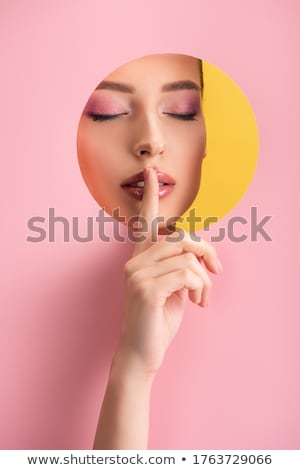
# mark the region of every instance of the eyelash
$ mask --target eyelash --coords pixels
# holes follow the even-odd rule
[[[163,113],[165,114],[172,117],[172,118],[180,120],[189,121],[196,120],[195,118],[197,114],[197,113],[182,114],[168,113]]]
[[[112,120],[118,118],[123,115],[126,115],[127,113],[122,114],[110,115],[100,114],[88,113],[88,116],[94,120],[92,121],[97,121]]]
[[[129,113],[125,113],[113,115],[97,114],[89,113],[88,116],[94,120],[92,121],[98,121],[113,120],[118,118],[124,115],[126,115]],[[175,119],[179,120],[188,121],[196,120],[195,117],[198,113],[181,114],[169,113],[162,113],[169,116],[170,116]]]

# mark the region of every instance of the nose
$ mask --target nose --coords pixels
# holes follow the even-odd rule
[[[165,151],[165,144],[159,120],[159,118],[154,116],[149,116],[139,122],[139,127],[135,136],[135,140],[133,146],[133,151],[135,156],[139,157],[149,157],[162,156]]]

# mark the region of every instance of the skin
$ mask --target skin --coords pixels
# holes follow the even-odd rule
[[[176,242],[177,233],[162,238],[156,242],[150,228],[144,243],[136,243],[132,257],[124,266],[125,284],[125,297],[122,329],[117,349],[114,356],[98,423],[93,449],[147,449],[148,443],[150,400],[153,381],[164,359],[166,351],[174,338],[182,322],[185,303],[188,295],[191,301],[203,307],[208,305],[211,288],[211,283],[205,268],[216,275],[223,270],[213,246],[203,240],[195,243],[186,232],[183,240]],[[151,229],[151,222],[157,215],[159,209],[158,182],[155,171],[150,168],[145,180],[145,190],[140,215],[147,219]]]
[[[85,182],[96,201],[111,215],[116,207],[127,220],[133,216],[141,216],[146,220],[148,229],[143,240],[135,243],[133,254],[124,267],[124,306],[121,333],[113,359],[99,418],[94,443],[94,449],[146,449],[148,444],[150,399],[153,382],[168,349],[182,323],[186,298],[203,308],[208,305],[212,284],[207,271],[217,275],[222,269],[214,247],[203,240],[194,242],[188,233],[179,238],[177,232],[170,234],[165,221],[170,217],[179,217],[192,203],[199,189],[202,161],[205,155],[206,141],[205,122],[202,114],[200,90],[192,89],[162,91],[163,86],[180,80],[189,81],[199,85],[199,65],[197,59],[181,55],[165,54],[145,57],[120,67],[104,80],[129,85],[136,90],[131,93],[101,88],[93,92],[80,120],[78,131],[78,159]],[[121,181],[144,170],[145,186],[142,201],[132,199],[120,186]],[[175,190],[167,197],[160,200],[157,170],[167,173],[176,180]],[[108,113],[118,115],[115,119],[95,120],[95,115]],[[151,222],[159,216],[165,217],[158,227]],[[192,114],[192,119],[181,119],[177,114]]]
[[[100,88],[93,92],[84,110],[79,123],[77,140],[78,158],[83,177],[93,197],[106,212],[123,222],[114,212],[117,208],[121,217],[125,217],[125,224],[132,217],[140,213],[142,201],[133,199],[120,186],[121,182],[148,167],[167,173],[177,182],[170,196],[160,200],[158,216],[164,217],[164,221],[159,223],[159,234],[168,233],[165,222],[171,217],[180,217],[194,201],[200,186],[202,160],[206,153],[206,129],[201,107],[201,90],[184,88],[179,90],[161,91],[165,85],[183,80],[192,82],[200,88],[199,60],[189,56],[173,54],[163,54],[143,57],[122,66],[105,78],[104,82],[122,83],[134,88],[134,92],[125,92],[115,89]],[[99,115],[116,115],[114,119],[99,119]]]

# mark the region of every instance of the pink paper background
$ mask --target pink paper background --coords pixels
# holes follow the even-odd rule
[[[99,80],[120,64],[149,53],[174,52],[201,57],[225,71],[242,89],[252,105],[258,124],[260,143],[259,162],[253,183],[243,199],[219,226],[224,226],[229,217],[236,215],[248,218],[251,206],[257,206],[259,216],[273,215],[267,228],[274,241],[233,243],[228,239],[216,246],[224,266],[224,274],[214,279],[213,300],[206,312],[189,303],[181,330],[169,350],[164,364],[155,381],[152,394],[150,448],[155,449],[285,449],[300,448],[299,356],[300,352],[298,282],[298,220],[299,128],[299,3],[295,0],[227,0],[117,1],[39,0],[22,2],[11,0],[1,4],[0,26],[1,62],[1,283],[0,380],[0,447],[10,449],[80,449],[91,448],[108,371],[117,338],[122,309],[122,266],[131,254],[131,245],[100,242],[97,238],[91,243],[63,242],[61,235],[55,243],[28,243],[27,219],[35,215],[47,217],[48,207],[54,207],[57,215],[81,217],[83,230],[86,216],[97,216],[98,208],[85,187],[78,168],[75,141],[79,116],[90,92]]]

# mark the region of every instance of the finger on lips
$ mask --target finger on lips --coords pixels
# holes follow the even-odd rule
[[[140,241],[136,242],[134,250],[134,255],[136,255],[143,252],[152,245],[153,241],[156,241],[158,232],[157,224],[152,223],[154,219],[158,216],[159,206],[159,184],[157,175],[156,171],[152,168],[144,168],[144,189],[140,213],[139,212],[139,216],[147,221],[148,232],[145,235],[146,237],[144,241]]]
[[[158,225],[152,221],[158,216],[159,208],[159,184],[156,171],[152,168],[144,168],[144,191],[139,216],[144,218],[147,222],[148,231],[144,240],[135,242],[133,257],[127,267],[127,275],[138,270],[140,274],[148,279],[155,279],[160,290],[171,293],[184,288],[189,289],[189,296],[191,300],[203,307],[207,307],[211,289],[211,281],[205,269],[217,274],[223,271],[221,264],[214,247],[203,239],[196,241],[191,238],[190,234],[182,230],[157,241]]]

